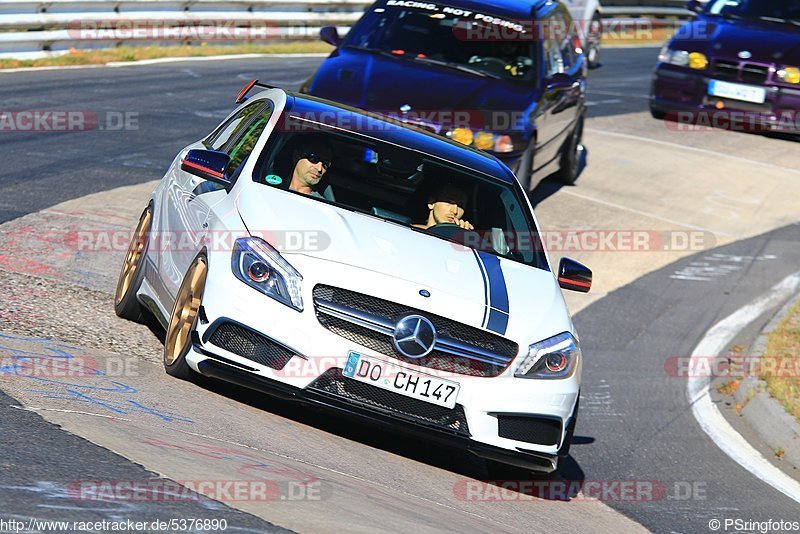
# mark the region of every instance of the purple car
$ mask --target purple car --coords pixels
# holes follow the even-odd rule
[[[703,4],[697,1],[689,1],[688,8],[697,13],[696,19],[684,25],[662,50],[653,76],[650,99],[650,110],[654,117],[673,121],[746,131],[774,131],[800,133],[800,0],[711,0]]]

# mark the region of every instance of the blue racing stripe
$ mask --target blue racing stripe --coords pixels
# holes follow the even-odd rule
[[[493,254],[477,251],[478,256],[485,269],[489,287],[489,315],[486,327],[487,328],[502,335],[505,334],[507,328],[509,315],[509,301],[507,289],[499,258]]]
[[[507,329],[509,316],[507,313],[501,312],[491,307],[489,314],[489,318],[487,328],[488,329],[502,335],[504,335]]]
[[[487,283],[488,278],[483,263],[478,255],[477,251],[473,250],[477,262],[481,273],[484,287],[484,298],[485,296],[484,314],[481,323],[482,327],[486,328],[487,320],[487,316],[489,308],[489,289]]]

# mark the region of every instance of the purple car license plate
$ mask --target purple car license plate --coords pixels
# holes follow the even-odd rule
[[[766,90],[761,87],[747,85],[727,82],[716,80],[710,80],[708,87],[708,94],[714,96],[725,98],[760,104],[764,103],[766,99]]]

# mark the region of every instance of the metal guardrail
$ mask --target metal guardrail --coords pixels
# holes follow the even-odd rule
[[[363,0],[55,0],[0,0],[0,57],[21,57],[74,48],[99,48],[131,43],[139,44],[214,41],[238,42],[316,38],[322,25],[335,25],[345,32],[372,2]],[[683,0],[654,0],[646,1],[608,0],[603,3],[603,16],[617,18],[641,17],[682,19],[691,16]],[[126,31],[99,31],[103,28],[121,29]],[[133,31],[147,25],[146,31]],[[176,31],[189,27],[195,31]]]

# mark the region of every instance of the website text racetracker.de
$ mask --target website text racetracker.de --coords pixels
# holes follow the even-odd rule
[[[276,125],[276,130],[290,132],[318,131],[319,124],[349,131],[366,133],[392,130],[400,126],[415,125],[441,134],[444,128],[465,128],[498,132],[522,129],[528,121],[528,114],[518,110],[505,110],[501,109],[487,110],[461,109],[412,109],[402,112],[397,109],[371,110],[368,115],[342,111],[294,112],[281,116]]]
[[[717,109],[715,110],[697,110],[671,111],[665,114],[664,123],[666,128],[673,131],[684,132],[705,132],[720,129],[746,133],[783,132],[795,133],[800,131],[800,112],[793,110],[784,110],[779,113],[771,112],[733,110],[725,109]]]
[[[0,110],[0,132],[70,132],[99,130],[108,131],[127,131],[139,129],[139,113],[131,111],[113,111],[97,112],[89,110],[65,110],[61,109],[47,110],[42,109],[32,110]]]
[[[27,521],[15,519],[0,519],[0,532],[6,533],[61,532],[155,532],[163,531],[174,532],[218,532],[227,530],[228,524],[227,519],[191,518],[172,518],[167,520],[159,519],[143,521],[137,521],[132,519],[120,520],[68,521],[29,519]]]
[[[542,247],[551,252],[653,252],[676,251],[700,251],[712,248],[716,242],[714,235],[709,232],[699,231],[657,231],[628,229],[630,230],[545,230],[539,233],[504,231],[465,231],[455,240],[469,247],[481,250],[490,250],[497,247],[498,241],[504,242],[511,252],[524,252],[537,250]]]
[[[714,235],[705,231],[606,230],[544,230],[540,233],[493,230],[468,230],[456,231],[451,238],[455,247],[464,246],[480,250],[495,250],[506,249],[510,252],[525,253],[545,249],[551,252],[660,252],[700,251],[710,249],[717,243]],[[200,242],[210,251],[232,251],[238,239],[253,236],[263,239],[281,252],[319,252],[327,249],[335,237],[321,230],[300,230],[262,231],[254,229],[250,232],[220,231],[151,231],[136,238],[146,240],[152,251],[196,251]],[[68,233],[63,239],[67,246],[81,252],[115,252],[127,250],[135,234],[130,230],[80,230]]]
[[[539,502],[543,500],[651,503],[665,500],[682,501],[703,501],[707,499],[707,483],[703,481],[682,481],[668,482],[656,480],[508,480],[484,481],[465,479],[456,483],[453,488],[454,497],[459,501],[488,502]]]
[[[213,500],[226,503],[237,502],[312,501],[319,501],[329,497],[330,489],[320,480],[207,480],[191,480],[175,481],[164,479],[150,480],[81,480],[70,483],[67,488],[67,495],[70,499],[80,501],[115,502],[193,502]]]

